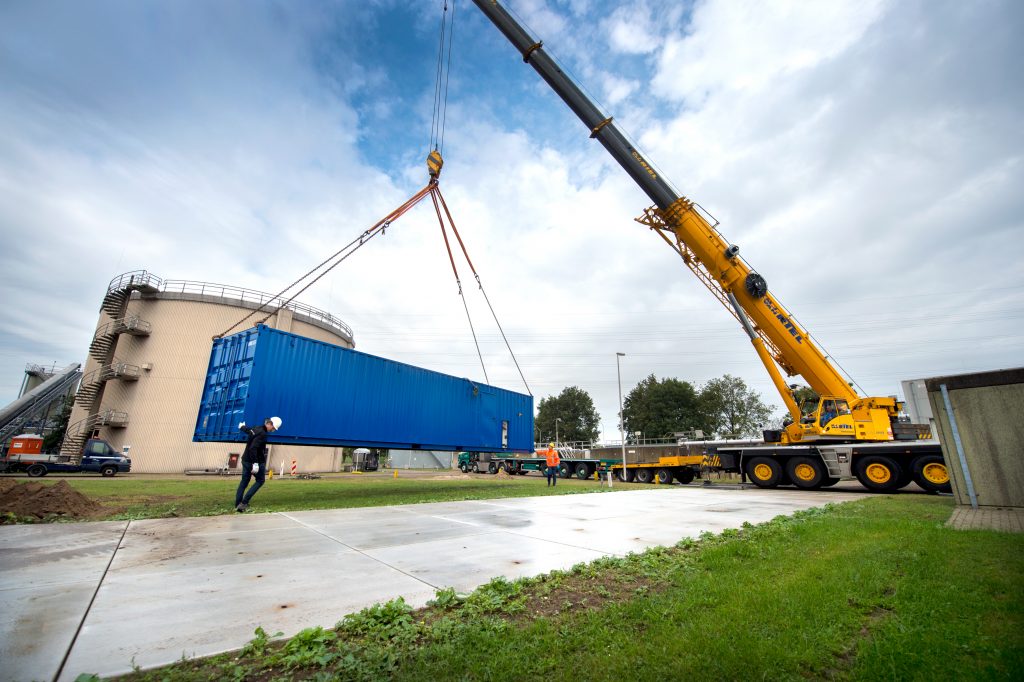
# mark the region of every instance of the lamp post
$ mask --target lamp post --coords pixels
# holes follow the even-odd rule
[[[561,418],[556,418],[555,422],[556,428],[556,435],[555,442],[557,448],[560,445],[559,434],[559,423],[561,420]]]
[[[625,353],[617,352],[616,358],[618,382],[619,410],[620,433],[623,470],[622,480],[626,483],[627,477],[627,470],[625,444],[623,416],[623,407],[621,381],[620,357],[624,357]]]

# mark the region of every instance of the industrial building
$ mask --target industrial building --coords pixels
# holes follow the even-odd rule
[[[265,325],[347,348],[355,347],[351,327],[324,311],[296,302],[286,303],[270,294],[227,285],[181,280],[164,280],[146,271],[135,271],[116,276],[106,289],[61,454],[77,456],[88,437],[103,438],[119,449],[128,448],[133,473],[178,473],[189,470],[217,469],[226,466],[232,453],[241,453],[242,444],[196,443],[192,439],[210,356],[212,338],[225,332],[249,313],[267,306],[231,331],[236,332],[252,326],[269,312],[273,312]],[[342,448],[272,445],[269,463],[275,470],[295,458],[299,471],[328,471],[341,469]],[[288,414],[280,414],[284,422],[284,432],[288,426]]]

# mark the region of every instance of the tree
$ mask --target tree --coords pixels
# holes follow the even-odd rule
[[[727,374],[720,378],[711,380],[702,387],[700,394],[701,408],[710,427],[708,431],[729,437],[753,437],[758,435],[772,417],[772,409],[763,403],[759,394],[748,388],[742,379]]]
[[[565,387],[559,395],[541,399],[535,421],[535,428],[540,439],[555,439],[556,427],[559,440],[563,442],[587,442],[596,441],[600,434],[600,419],[590,395],[585,391],[575,386]]]
[[[644,438],[655,438],[670,437],[675,433],[693,429],[706,427],[700,408],[697,391],[689,382],[673,378],[667,378],[659,381],[652,373],[629,392],[623,403],[623,415],[624,429],[627,433],[627,440],[633,440],[634,432],[642,432]]]
[[[42,446],[43,452],[56,452],[62,444],[64,440],[75,400],[75,393],[69,393],[65,398],[60,411],[57,417],[57,423],[54,429],[45,435]]]

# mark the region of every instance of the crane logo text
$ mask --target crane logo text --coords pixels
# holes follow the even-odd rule
[[[803,337],[798,329],[791,321],[791,320],[782,313],[779,308],[768,296],[763,299],[765,304],[771,312],[782,324],[786,329],[795,339],[798,343],[802,343]]]

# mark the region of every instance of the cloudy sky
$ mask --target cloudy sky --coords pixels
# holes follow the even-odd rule
[[[512,9],[680,191],[709,210],[770,288],[868,395],[898,394],[900,380],[1024,365],[1024,49],[1024,5],[1014,0],[858,0],[827,2],[508,0]],[[83,363],[107,283],[119,273],[143,268],[163,278],[211,281],[275,293],[425,185],[441,0],[344,0],[337,2],[61,2],[14,0],[0,5],[0,292],[5,314],[0,333],[0,403],[16,397],[25,363]],[[617,437],[616,352],[623,352],[623,391],[650,373],[701,383],[727,373],[740,377],[782,408],[742,329],[659,239],[632,220],[650,203],[469,0],[448,0],[456,12],[441,187],[536,398],[578,385],[594,397],[606,437]],[[462,376],[483,376],[432,209],[425,203],[303,295],[301,299],[350,323],[362,351]],[[466,295],[492,384],[524,390],[485,303],[469,284]]]

